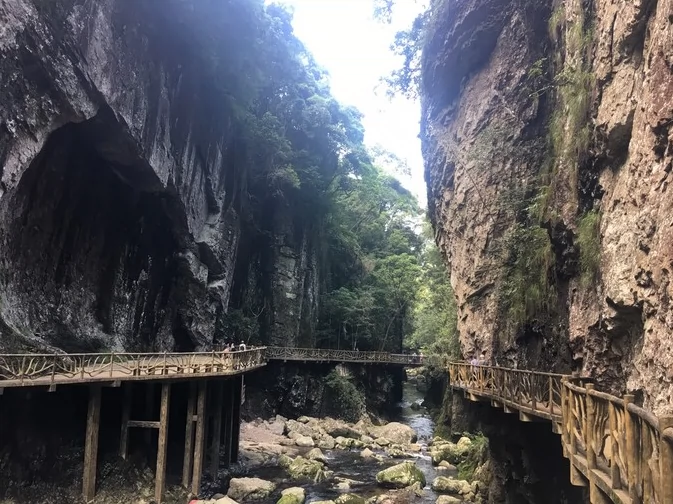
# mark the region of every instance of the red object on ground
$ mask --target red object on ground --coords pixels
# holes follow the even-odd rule
[[[197,504],[198,501],[196,500],[192,500],[188,503],[191,504]]]

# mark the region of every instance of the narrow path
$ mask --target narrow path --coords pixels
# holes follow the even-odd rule
[[[570,480],[573,485],[589,486],[591,504],[673,504],[673,416],[658,417],[635,405],[633,395],[620,398],[595,390],[594,385],[579,377],[487,366],[474,366],[467,363],[457,362],[449,364],[450,385],[455,389],[462,390],[467,398],[474,401],[489,401],[493,407],[502,407],[506,412],[519,414],[521,421],[547,420],[552,422],[552,430],[561,435],[564,454],[571,462]]]

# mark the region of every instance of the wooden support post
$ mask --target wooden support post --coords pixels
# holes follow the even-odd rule
[[[233,422],[232,428],[231,449],[231,463],[236,463],[238,460],[240,432],[240,414],[243,386],[243,376],[233,378],[233,394],[234,398],[233,407],[234,405],[232,418]]]
[[[98,445],[100,422],[101,394],[101,387],[97,385],[90,387],[89,392],[90,393],[88,405],[86,434],[85,443],[83,481],[83,493],[84,501],[88,503],[93,501],[95,493]]]
[[[568,399],[567,390],[565,384],[566,383],[565,379],[562,379],[561,384],[561,414],[562,418],[561,423],[562,426],[561,431],[562,441],[564,449],[564,454],[569,455],[567,452],[569,447],[569,436],[568,434],[569,430],[568,425],[570,416],[570,412],[568,408]]]
[[[665,438],[663,434],[666,429],[673,428],[673,416],[664,416],[659,418],[660,440],[659,452],[660,454],[660,483],[661,487],[659,493],[659,498],[661,502],[673,502],[673,445]]]
[[[628,479],[628,485],[629,495],[633,504],[641,504],[641,500],[638,492],[637,485],[638,460],[636,432],[637,424],[633,416],[628,410],[628,405],[634,402],[634,396],[629,394],[624,396],[625,421],[626,441],[626,460]]]
[[[146,386],[145,409],[145,420],[150,420],[153,418],[154,404],[154,383],[148,382]],[[152,436],[151,431],[145,431],[145,442],[148,447],[152,444]]]
[[[194,412],[196,404],[196,382],[193,382],[188,385],[190,385],[186,418],[185,443],[183,461],[183,466],[182,485],[186,488],[188,488],[191,480],[192,470],[194,438]]]
[[[611,488],[617,490],[622,488],[621,483],[620,472],[618,463],[619,452],[618,454],[619,448],[617,436],[617,416],[613,402],[608,402],[608,412],[610,436],[611,453],[610,462],[610,470]]]
[[[194,458],[193,464],[192,485],[192,494],[198,497],[200,489],[202,473],[204,446],[204,441],[206,414],[206,404],[207,380],[200,380],[198,387],[197,412]]]
[[[223,386],[221,382],[215,384],[213,392],[213,404],[212,406],[213,420],[210,461],[210,473],[213,479],[216,480],[220,463],[220,450],[221,444],[222,422],[223,396]]]
[[[232,448],[232,435],[234,422],[233,418],[234,412],[234,404],[233,406],[234,399],[233,388],[234,380],[228,380],[225,385],[226,393],[224,402],[225,406],[224,444],[225,446],[225,467],[230,467]]]
[[[161,389],[160,422],[158,441],[157,459],[155,481],[155,500],[157,504],[161,504],[163,497],[165,486],[166,464],[167,447],[169,420],[170,394],[171,382],[164,382]]]
[[[588,383],[585,387],[587,391],[586,396],[586,412],[587,416],[585,438],[587,461],[587,466],[590,471],[596,469],[596,454],[594,448],[594,432],[593,432],[595,421],[595,409],[594,398],[589,394],[594,388],[593,384]],[[590,475],[590,480],[591,479],[591,472]]]
[[[132,400],[132,383],[125,383],[123,391],[122,420],[120,442],[120,457],[125,460],[128,458],[128,431],[131,412]]]

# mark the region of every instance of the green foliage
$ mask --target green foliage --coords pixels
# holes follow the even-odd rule
[[[422,277],[416,305],[413,312],[414,324],[414,330],[405,342],[405,346],[412,349],[422,348],[425,353],[451,357],[455,359],[460,357],[460,347],[457,330],[457,309],[454,295],[442,257],[432,238],[432,231],[428,225],[425,229],[424,236],[426,240],[421,258]]]
[[[328,396],[329,406],[333,412],[339,412],[338,416],[348,421],[357,422],[365,411],[365,400],[363,392],[356,387],[349,377],[341,376],[336,370],[332,370],[327,376],[325,380],[325,384]]]
[[[577,243],[580,249],[580,259],[581,283],[585,288],[590,286],[597,280],[600,267],[600,214],[596,211],[590,211],[581,217],[578,223],[577,234]]]
[[[463,460],[457,465],[458,475],[458,479],[473,481],[478,467],[485,462],[488,448],[488,440],[483,434],[479,433],[479,434],[469,436],[472,442],[470,449]]]
[[[542,312],[548,312],[552,307],[556,299],[555,287],[550,279],[555,259],[548,232],[541,227],[527,225],[519,223],[511,230],[507,238],[507,248],[509,255],[506,265],[506,271],[501,292],[501,302],[506,312],[510,323],[518,326]]]

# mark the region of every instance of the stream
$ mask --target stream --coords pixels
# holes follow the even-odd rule
[[[334,477],[327,481],[319,483],[300,483],[288,479],[286,472],[278,466],[263,466],[246,471],[245,476],[256,477],[271,481],[277,484],[278,488],[267,500],[258,501],[262,504],[275,504],[282,489],[300,485],[306,490],[306,503],[327,500],[334,500],[342,493],[353,493],[367,499],[390,491],[376,485],[376,474],[383,469],[407,461],[413,461],[425,475],[427,484],[423,496],[414,500],[418,502],[436,503],[437,494],[430,489],[430,483],[439,475],[445,476],[456,475],[445,470],[440,473],[433,466],[427,450],[427,443],[433,438],[434,424],[425,408],[412,409],[412,403],[422,403],[423,394],[416,389],[415,380],[411,379],[403,384],[403,401],[398,404],[397,412],[391,420],[405,424],[413,428],[418,434],[418,443],[422,447],[420,453],[404,458],[392,459],[386,456],[384,450],[374,450],[374,452],[385,457],[383,461],[363,460],[360,456],[360,450],[345,451],[341,450],[323,450],[327,463],[328,469],[334,473]],[[349,488],[334,488],[340,478],[351,480]]]

